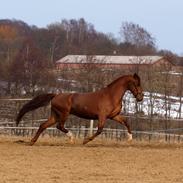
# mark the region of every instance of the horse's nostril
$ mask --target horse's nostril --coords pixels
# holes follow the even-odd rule
[[[139,102],[143,100],[143,95],[144,97],[143,93],[139,94],[138,93],[137,100]]]

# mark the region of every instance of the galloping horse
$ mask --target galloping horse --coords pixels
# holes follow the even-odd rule
[[[24,114],[28,112],[47,105],[51,100],[51,114],[48,120],[41,124],[36,134],[31,141],[32,146],[37,140],[42,132],[47,128],[57,123],[57,128],[66,134],[70,139],[73,144],[74,137],[72,133],[66,129],[64,127],[65,122],[70,113],[79,117],[87,119],[98,119],[99,123],[98,124],[98,128],[97,132],[90,137],[84,138],[83,144],[85,144],[92,140],[102,132],[104,126],[107,119],[111,119],[123,124],[127,127],[128,133],[128,140],[132,140],[132,134],[129,126],[127,122],[125,117],[120,114],[122,106],[122,99],[126,91],[130,90],[138,102],[143,100],[143,95],[140,81],[140,77],[136,74],[132,75],[128,75],[122,76],[117,79],[105,87],[99,90],[94,92],[84,93],[71,93],[49,94],[43,94],[38,96],[34,98],[23,106],[18,115],[16,119],[16,124],[18,125],[20,121]]]

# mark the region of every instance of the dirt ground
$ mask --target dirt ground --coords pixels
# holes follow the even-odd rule
[[[133,142],[131,143],[96,140],[87,145],[83,146],[81,140],[77,140],[75,145],[70,144],[64,139],[53,138],[51,139],[46,137],[42,138],[33,146],[28,146],[29,139],[18,137],[10,137],[0,136],[0,183],[79,183],[87,183],[85,182],[93,183],[97,182],[102,183],[163,183],[183,183],[183,144],[151,144],[139,142]],[[22,141],[17,141],[21,139]]]

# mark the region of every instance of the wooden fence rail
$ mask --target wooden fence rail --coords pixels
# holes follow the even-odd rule
[[[173,143],[182,143],[183,141],[183,135],[173,134],[160,132],[140,131],[132,131],[133,136],[133,140],[134,139],[138,141],[150,141],[148,142],[155,141]],[[5,134],[23,136],[31,136],[37,132],[38,127],[12,127],[0,126],[0,134]],[[119,141],[127,140],[126,139],[127,130],[117,129],[112,129],[104,128],[102,134],[98,137],[103,139],[105,138],[114,140]],[[73,132],[76,138],[83,138],[88,135],[89,135],[90,131],[90,128],[80,127],[82,128],[67,128]],[[58,136],[61,137],[66,135],[55,128],[49,128],[44,131],[42,135],[44,136],[46,134],[52,137]],[[97,128],[93,128],[93,133],[97,132]]]

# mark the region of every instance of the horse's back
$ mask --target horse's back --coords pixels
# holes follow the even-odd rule
[[[66,111],[67,110],[69,111],[71,107],[72,95],[72,93],[61,93],[57,95],[53,98],[51,102],[53,107],[57,107],[56,108],[61,110],[61,109]]]

